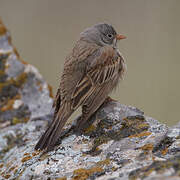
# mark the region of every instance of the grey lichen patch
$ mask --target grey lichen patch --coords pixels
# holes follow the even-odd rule
[[[136,137],[141,137],[148,136],[152,133],[147,131],[149,127],[149,125],[146,121],[144,117],[142,115],[138,115],[136,116],[132,116],[117,120],[116,118],[116,120],[108,118],[101,119],[101,121],[95,126],[96,125],[91,125],[87,128],[85,129],[84,134],[94,138],[94,144],[93,148],[87,153],[95,154],[94,155],[99,153],[101,152],[98,146],[111,140],[118,141],[119,141],[124,138],[129,137],[131,138]]]
[[[6,65],[8,68],[6,68],[6,72],[9,78],[15,78],[22,74],[24,72],[25,66],[21,61],[17,60],[17,57],[15,53],[12,53],[7,60]]]
[[[26,105],[22,105],[17,109],[10,109],[5,111],[1,111],[0,114],[0,121],[2,124],[9,121],[11,123],[8,125],[14,125],[18,123],[26,123],[30,118],[31,113],[30,112],[27,106]]]
[[[31,118],[36,118],[44,115],[44,112],[46,112],[46,116],[47,115],[51,113],[53,100],[49,95],[49,93],[48,84],[44,83],[42,79],[39,80],[40,77],[36,76],[37,75],[32,72],[29,72],[28,74],[28,78],[26,82],[23,87],[22,92],[22,102],[23,100],[24,104],[28,104],[29,109],[31,113]],[[39,84],[40,82],[40,86]]]
[[[4,136],[3,135],[3,139],[6,139],[6,146],[2,149],[0,151],[0,159],[4,157],[4,153],[5,154],[15,146],[18,144],[20,145],[22,142],[23,135],[21,134],[17,134],[16,136],[12,135],[14,134],[8,133]]]
[[[3,105],[1,109],[2,112],[6,112],[5,111],[13,109],[13,105],[16,100],[19,99],[20,99],[21,96],[18,94],[15,96],[11,99],[10,99],[3,103]]]
[[[144,116],[132,116],[125,118],[123,121],[121,130],[123,135],[123,137],[129,137],[127,136],[131,137],[135,136],[136,137],[140,137],[144,136],[144,134],[141,136],[140,134],[143,132],[147,132],[147,131],[149,127],[149,125],[145,119]],[[150,134],[148,133],[146,135],[147,136]]]
[[[173,138],[166,136],[156,147],[155,146],[153,150],[154,154],[155,154],[161,157],[166,155],[168,152],[168,147],[170,147],[173,143],[174,142]]]

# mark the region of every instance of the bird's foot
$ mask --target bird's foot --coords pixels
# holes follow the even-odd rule
[[[79,116],[76,120],[76,124],[75,122],[74,126],[73,130],[74,128],[74,133],[78,135],[82,135],[83,133],[84,128],[85,130],[85,124],[83,123],[82,116]]]
[[[104,105],[112,101],[117,101],[108,96],[105,100],[103,104]]]

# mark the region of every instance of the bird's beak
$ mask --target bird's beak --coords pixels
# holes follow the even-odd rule
[[[116,38],[117,40],[126,39],[126,36],[118,34],[117,33]]]

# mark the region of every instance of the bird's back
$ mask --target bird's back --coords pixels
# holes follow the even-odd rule
[[[89,43],[83,40],[78,40],[80,41],[77,41],[71,53],[67,56],[65,60],[64,67],[60,82],[60,87],[59,87],[61,95],[61,98],[64,102],[64,100],[69,101],[71,100],[71,96],[73,92],[74,89],[79,81],[83,78],[86,73],[87,68],[88,64],[88,58],[92,56],[100,47],[95,44],[91,43]]]

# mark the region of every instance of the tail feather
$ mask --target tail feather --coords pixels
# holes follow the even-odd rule
[[[62,105],[51,123],[45,132],[41,137],[37,144],[36,143],[35,150],[41,149],[39,150],[47,149],[47,151],[51,150],[55,145],[58,139],[67,120],[72,113],[73,112],[69,110],[68,105],[66,102],[64,105]]]

